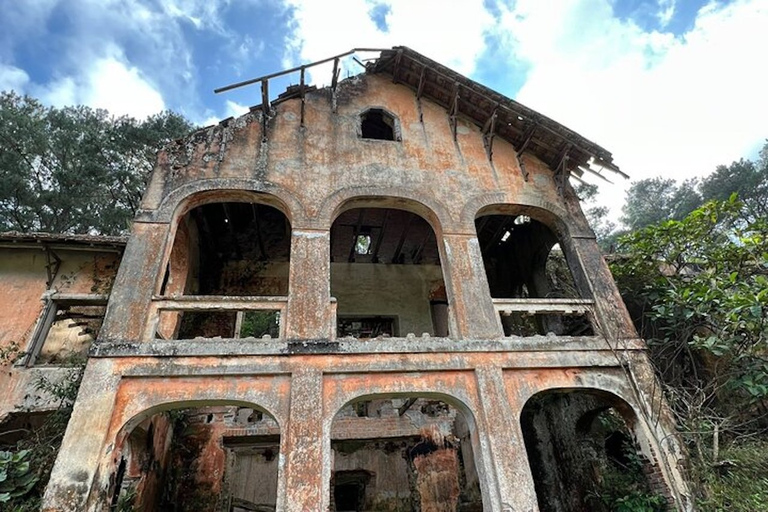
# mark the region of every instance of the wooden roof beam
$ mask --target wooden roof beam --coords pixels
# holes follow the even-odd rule
[[[384,218],[372,253],[372,263],[379,263],[378,255],[382,244],[390,213],[390,209],[385,209]]]
[[[300,97],[301,101],[300,112],[300,126],[304,128],[305,116],[305,107],[306,103],[305,94],[305,69],[303,66],[300,71]]]
[[[458,140],[457,139],[457,121],[458,113],[459,91],[460,86],[459,82],[455,82],[454,87],[452,98],[450,102],[450,109],[449,114],[452,132],[454,141]]]
[[[531,124],[523,135],[522,142],[516,152],[516,158],[518,162],[520,169],[525,181],[527,182],[529,178],[529,174],[525,166],[522,156],[527,149],[532,140],[534,134],[538,126],[536,123]]]
[[[396,55],[392,73],[392,82],[395,84],[399,83],[398,74],[402,62],[403,50],[399,49]]]
[[[269,98],[268,83],[268,79],[263,79],[261,82],[262,108],[262,117],[261,121],[262,127],[262,140],[265,141],[267,140],[267,121],[270,109]]]
[[[488,160],[492,162],[493,150],[493,144],[495,136],[496,121],[498,114],[498,104],[496,105],[483,128],[483,139],[488,159]]]

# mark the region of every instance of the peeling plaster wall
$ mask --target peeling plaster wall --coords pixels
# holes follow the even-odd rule
[[[42,310],[43,305],[41,298],[46,289],[46,261],[45,254],[42,250],[35,251],[0,249],[0,309],[3,313],[3,317],[0,323],[0,347],[7,348],[11,343],[15,342],[23,346],[35,323]]]
[[[36,326],[42,319],[46,302],[45,297],[51,293],[88,295],[109,293],[120,262],[120,255],[110,251],[101,252],[90,249],[80,250],[76,247],[68,248],[57,246],[54,252],[62,261],[51,286],[47,288],[46,255],[41,244],[40,248],[0,247],[0,310],[3,314],[0,320],[0,350],[7,350],[15,344],[22,353],[31,349],[32,336]],[[65,367],[31,368],[15,367],[9,364],[0,371],[0,389],[5,390],[0,395],[0,423],[9,412],[23,408],[32,411],[46,411],[57,407],[56,400],[37,386],[41,378],[46,378],[52,383],[60,382],[70,375],[71,369]],[[67,354],[84,354],[94,337],[87,335],[79,335],[81,328],[68,328],[62,324],[53,329],[44,347],[42,362],[51,356],[55,359],[68,358]]]

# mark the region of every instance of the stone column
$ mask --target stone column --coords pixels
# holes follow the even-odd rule
[[[290,258],[289,295],[286,318],[286,339],[328,339],[332,338],[331,327],[333,322],[330,300],[330,230],[294,229],[292,233]]]
[[[289,419],[285,429],[285,440],[283,444],[285,456],[284,483],[282,487],[285,492],[284,496],[278,496],[277,509],[292,512],[327,511],[330,499],[323,491],[323,480],[330,475],[323,475],[323,419],[322,408],[323,378],[322,371],[314,368],[305,368],[293,373],[291,384]]]
[[[525,445],[519,421],[520,407],[514,407],[505,389],[502,369],[497,367],[484,366],[476,368],[476,375],[482,412],[479,429],[481,434],[487,436],[484,443],[481,437],[481,444],[487,446],[486,451],[495,469],[501,512],[529,512],[538,511],[538,507],[533,479],[527,457]]]
[[[109,429],[111,419],[120,377],[112,372],[112,360],[91,358],[87,364],[74,408],[71,416],[45,492],[41,509],[46,512],[64,512],[86,510],[86,501],[94,485],[94,481],[105,444],[105,437]]]
[[[126,247],[116,279],[110,295],[110,299],[102,328],[99,335],[100,339],[120,341],[138,341],[146,327],[151,301],[160,271],[168,229],[168,224],[154,224],[135,222],[131,237]]]
[[[457,338],[480,339],[496,339],[502,336],[500,321],[493,307],[479,243],[475,234],[452,233],[443,235],[445,249],[443,266],[449,303],[452,313],[452,337]]]

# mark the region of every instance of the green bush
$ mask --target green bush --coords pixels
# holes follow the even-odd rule
[[[37,474],[32,470],[30,463],[30,450],[22,450],[17,452],[5,451],[0,451],[0,503],[6,503],[15,498],[21,497],[30,492],[37,482],[39,478]]]

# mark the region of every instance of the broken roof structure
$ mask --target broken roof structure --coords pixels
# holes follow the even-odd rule
[[[406,85],[415,91],[417,98],[426,98],[444,107],[450,113],[453,132],[456,138],[456,120],[460,115],[471,120],[482,129],[488,157],[492,159],[494,138],[498,136],[517,148],[518,159],[523,152],[528,151],[547,163],[556,172],[565,172],[580,177],[586,172],[605,178],[602,174],[605,170],[629,178],[614,163],[610,152],[563,125],[405,46],[388,49],[357,48],[323,60],[219,88],[214,91],[219,93],[258,83],[262,89],[263,109],[267,108],[269,84],[270,79],[298,72],[301,76],[299,85],[290,88],[272,104],[298,97],[303,98],[304,93],[315,88],[305,85],[305,71],[319,65],[334,62],[330,90],[336,91],[341,59],[359,52],[380,52],[379,58],[371,59],[365,64],[355,59],[369,74],[385,74],[392,78],[393,83]]]

